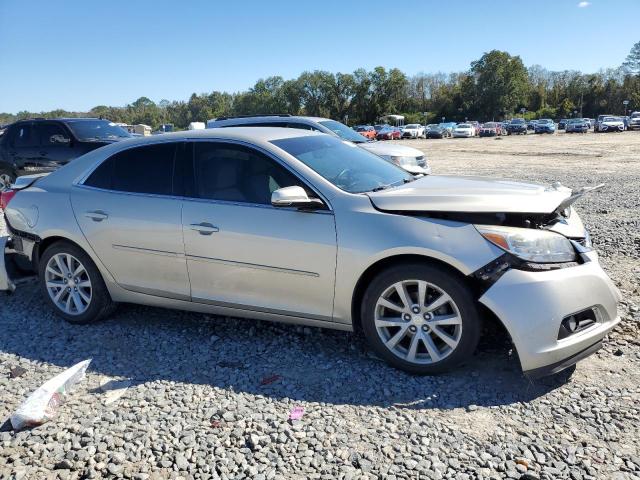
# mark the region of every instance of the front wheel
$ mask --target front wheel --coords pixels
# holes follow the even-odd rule
[[[461,278],[439,266],[421,265],[402,265],[386,270],[376,277],[367,289],[362,302],[362,325],[365,337],[373,350],[393,366],[409,373],[423,375],[440,373],[451,369],[469,359],[475,351],[481,331],[481,322],[471,294]]]
[[[109,315],[115,308],[99,270],[89,256],[79,247],[69,242],[61,241],[48,247],[39,262],[39,281],[42,292],[56,313],[70,323],[83,324],[95,322]]]

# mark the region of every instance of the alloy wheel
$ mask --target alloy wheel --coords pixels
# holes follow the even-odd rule
[[[376,303],[374,320],[377,333],[388,350],[401,359],[416,364],[431,364],[439,362],[454,352],[460,342],[462,331],[462,317],[454,299],[438,286],[423,280],[405,280],[391,285],[382,293]]]
[[[92,284],[90,278],[86,269],[78,259],[70,254],[63,253],[59,253],[51,257],[47,264],[45,272],[46,289],[52,301],[60,310],[69,315],[80,315],[86,311],[91,303],[92,295]]]

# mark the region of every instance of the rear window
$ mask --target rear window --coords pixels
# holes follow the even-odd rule
[[[133,148],[117,153],[106,160],[88,177],[84,184],[93,187],[123,192],[164,195],[173,195],[173,184],[176,143],[167,143]]]

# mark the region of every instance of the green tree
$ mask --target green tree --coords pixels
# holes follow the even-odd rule
[[[488,118],[492,118],[513,113],[517,107],[526,103],[529,88],[527,71],[520,57],[511,55],[506,52],[494,50],[483,55],[479,60],[472,62],[470,74],[475,77],[475,89],[477,112]]]
[[[622,66],[623,69],[626,73],[634,75],[640,75],[640,41],[633,45]]]

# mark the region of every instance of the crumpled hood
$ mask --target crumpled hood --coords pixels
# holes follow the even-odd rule
[[[369,142],[367,143],[360,143],[358,146],[380,156],[401,156],[414,157],[424,156],[423,152],[415,148],[394,144],[387,142]]]
[[[566,199],[571,196],[571,189],[557,185],[546,187],[541,185],[477,177],[430,175],[401,186],[367,194],[376,208],[386,211],[463,212],[510,213],[551,213]]]

